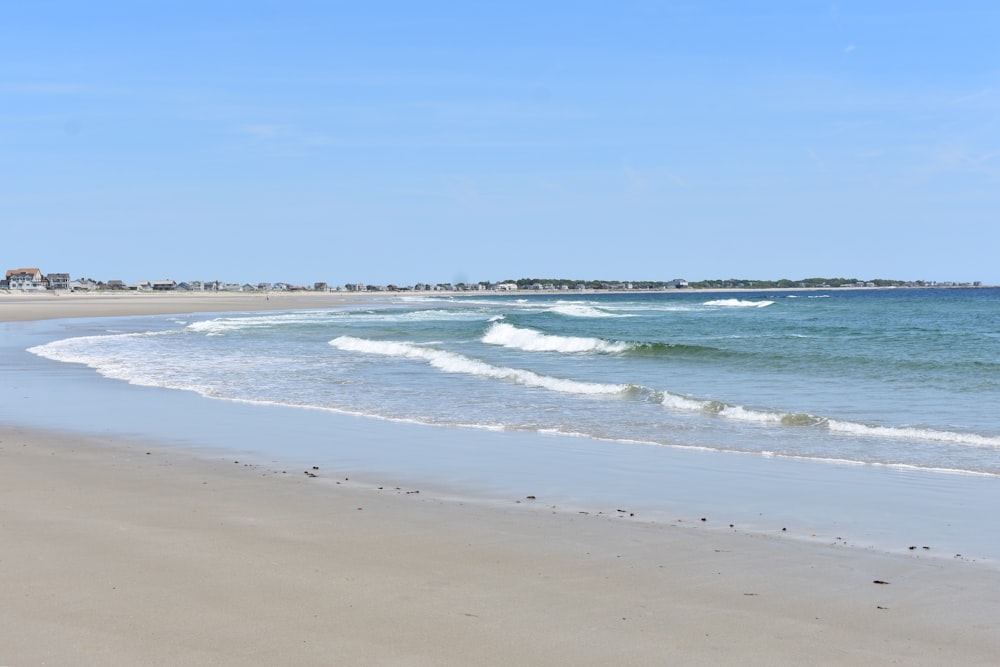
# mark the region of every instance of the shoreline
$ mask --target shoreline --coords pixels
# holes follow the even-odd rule
[[[0,541],[0,578],[10,601],[0,616],[0,664],[144,664],[277,662],[325,665],[333,654],[341,661],[368,664],[663,664],[800,664],[821,655],[823,664],[860,664],[895,659],[911,664],[991,664],[1000,647],[991,619],[1000,616],[1000,601],[990,594],[1000,582],[1000,571],[991,566],[927,554],[886,553],[807,539],[785,539],[761,533],[702,528],[695,517],[685,526],[620,518],[612,508],[600,516],[532,502],[471,502],[404,486],[375,473],[341,481],[324,461],[318,470],[287,470],[291,464],[234,454],[206,428],[200,440],[176,442],[155,427],[150,438],[78,431],[58,431],[13,425],[5,409],[0,420],[0,515],[10,540]],[[155,294],[116,303],[108,315],[100,295],[82,295],[83,316],[40,304],[52,318],[262,310],[248,296]],[[291,294],[282,297],[318,296],[323,302],[266,299],[270,310],[352,305],[391,294]],[[22,312],[0,305],[0,320],[26,321],[39,312],[28,299]],[[359,439],[375,437],[376,429],[360,425],[343,436]],[[124,385],[113,390],[132,396],[138,388]]]

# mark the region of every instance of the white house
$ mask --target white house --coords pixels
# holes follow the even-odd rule
[[[38,268],[20,268],[8,270],[6,274],[9,289],[14,289],[28,291],[45,289],[45,283],[42,274]]]

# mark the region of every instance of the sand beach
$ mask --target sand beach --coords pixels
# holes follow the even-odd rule
[[[904,554],[849,548],[836,543],[703,527],[696,517],[683,523],[651,522],[615,510],[583,514],[525,496],[502,502],[468,502],[409,481],[352,476],[331,468],[246,458],[221,450],[208,429],[204,441],[181,443],[135,436],[23,424],[14,404],[0,410],[0,591],[0,665],[243,665],[247,664],[482,665],[718,665],[995,664],[1000,651],[1000,571],[994,565],[922,554],[922,544]],[[58,318],[315,308],[347,304],[363,295],[290,293],[268,295],[0,295],[0,322],[18,322]]]

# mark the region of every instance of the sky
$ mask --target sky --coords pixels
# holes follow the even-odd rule
[[[995,1],[733,1],[605,0],[472,2],[412,1],[31,1],[0,4],[0,258],[0,268],[32,267],[95,279],[315,283],[475,282],[525,278],[636,280],[841,277],[1000,283],[1000,5]]]

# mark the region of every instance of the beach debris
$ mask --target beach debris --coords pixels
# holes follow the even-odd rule
[[[308,471],[304,471],[304,474],[310,477],[316,477],[316,475],[310,471],[306,470]]]
[[[707,518],[706,517],[702,517],[700,520],[703,522],[707,522]]]
[[[877,606],[876,608],[880,610],[887,610],[890,608],[878,605]]]
[[[912,551],[915,550],[916,550],[917,547],[914,545],[912,545],[907,548]]]
[[[526,499],[531,500],[535,500],[536,498],[537,497],[533,495],[530,495],[526,496]]]
[[[782,532],[787,532],[787,528],[785,527],[781,528]]]
[[[407,491],[406,493],[407,495],[414,494],[418,494],[421,492],[418,490],[414,490],[410,491]]]
[[[319,467],[314,465],[313,467],[312,465],[312,469],[315,470],[319,470]]]
[[[742,595],[747,596],[757,596],[760,594],[756,593],[745,593]]]
[[[874,584],[884,585],[888,585],[889,583],[888,581],[880,580],[881,579],[872,580]]]

